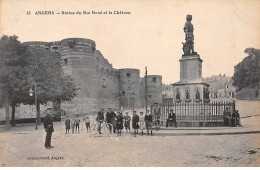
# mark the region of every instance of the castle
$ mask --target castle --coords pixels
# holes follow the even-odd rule
[[[61,63],[65,73],[71,75],[74,79],[76,84],[80,89],[77,96],[71,101],[62,103],[61,108],[67,113],[79,114],[95,112],[102,108],[106,109],[111,107],[113,110],[138,109],[145,108],[145,93],[146,95],[145,77],[140,77],[140,70],[131,68],[116,69],[105,59],[100,51],[96,49],[96,44],[94,40],[79,38],[68,38],[60,41],[50,42],[38,42],[40,41],[25,42],[25,44],[31,47],[36,46],[40,46],[44,48],[48,48],[50,50],[59,52],[61,55]],[[148,106],[162,102],[162,76],[158,75],[147,75],[147,102]]]

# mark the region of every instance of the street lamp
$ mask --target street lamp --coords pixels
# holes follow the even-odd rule
[[[30,78],[29,81],[31,87],[30,88],[28,92],[29,92],[29,96],[32,97],[34,92],[35,95],[35,102],[36,112],[36,116],[35,129],[38,129],[38,123],[37,108],[37,94],[36,87],[37,87],[36,83],[34,79]],[[32,89],[32,83],[34,86],[34,91]]]
[[[31,98],[33,95],[33,91],[31,87],[30,86],[29,95]]]

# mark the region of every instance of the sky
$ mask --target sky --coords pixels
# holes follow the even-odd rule
[[[92,39],[96,42],[96,47],[103,55],[116,69],[125,68],[135,68],[140,69],[141,76],[144,76],[145,65],[148,69],[148,74],[153,75],[162,75],[163,83],[169,84],[179,81],[180,77],[180,65],[179,60],[182,56],[182,44],[185,40],[185,35],[183,31],[183,27],[186,21],[186,15],[190,13],[193,17],[192,23],[194,27],[195,45],[195,50],[200,56],[203,61],[202,68],[202,76],[207,77],[212,75],[225,74],[228,76],[232,76],[234,72],[234,66],[240,62],[247,55],[243,52],[247,47],[260,48],[260,1],[254,0],[247,1],[245,0],[199,0],[195,1],[183,0],[113,0],[115,1],[101,0],[98,1],[90,0],[0,0],[0,35],[18,35],[21,42],[32,41],[59,41],[66,38],[72,38],[74,37]],[[119,11],[130,12],[131,14],[118,15],[114,14],[64,15],[55,13],[65,11],[69,12],[98,11],[108,11],[114,12],[115,10]],[[35,11],[54,11],[55,15],[35,15]],[[31,15],[27,15],[27,11],[31,11]]]

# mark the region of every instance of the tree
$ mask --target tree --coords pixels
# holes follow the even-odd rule
[[[40,122],[40,104],[45,104],[50,101],[54,103],[59,109],[61,102],[70,100],[76,96],[78,88],[77,89],[73,79],[69,75],[65,75],[62,68],[61,63],[61,55],[57,52],[53,52],[48,49],[50,48],[44,48],[39,46],[37,47],[32,47],[30,48],[32,55],[30,68],[30,77],[34,79],[34,80],[37,85],[37,114],[38,122]],[[33,102],[35,102],[33,97]]]
[[[23,91],[23,88],[26,83],[26,77],[28,72],[27,67],[29,64],[29,57],[30,55],[27,50],[27,47],[21,44],[16,35],[7,37],[9,36],[3,35],[5,36],[1,37],[0,44],[0,51],[1,69],[1,73],[0,77],[1,83],[1,89],[4,101],[2,100],[1,102],[6,104],[8,103],[12,108],[12,122],[11,120],[12,125],[15,125],[15,107],[24,101],[26,97],[25,91]]]
[[[235,66],[235,70],[234,74],[232,78],[233,80],[233,84],[237,89],[238,92],[244,88],[245,88],[249,87],[255,89],[253,88],[259,89],[260,83],[260,49],[248,48],[244,51],[247,55],[248,53],[248,56],[244,58],[242,62],[241,62]]]
[[[0,84],[1,89],[0,92],[1,97],[0,104],[7,103],[12,107],[12,125],[15,125],[15,107],[22,103],[25,104],[35,104],[35,98],[29,96],[28,92],[30,88],[36,87],[37,95],[37,101],[36,106],[38,123],[40,123],[40,104],[45,104],[50,101],[56,103],[60,103],[64,101],[70,100],[76,96],[78,88],[77,89],[73,79],[69,76],[64,74],[61,65],[61,56],[58,52],[54,52],[50,51],[48,47],[34,46],[36,47],[30,47],[20,43],[17,36],[3,36],[0,41],[0,63],[1,67]],[[33,79],[33,83],[28,81],[29,79]],[[33,86],[34,83],[37,86]]]

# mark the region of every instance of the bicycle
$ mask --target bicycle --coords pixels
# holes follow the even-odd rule
[[[101,133],[105,134],[112,133],[113,131],[113,125],[111,123],[103,122],[101,124]],[[98,134],[98,124],[96,123],[97,124],[93,124],[90,126],[91,132],[91,134],[94,135]],[[110,131],[111,128],[111,133]]]

